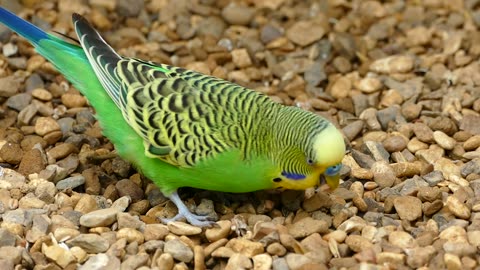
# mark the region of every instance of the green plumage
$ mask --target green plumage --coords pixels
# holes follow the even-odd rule
[[[165,195],[169,196],[179,209],[179,214],[176,218],[184,216],[193,224],[208,225],[203,219],[190,213],[179,199],[176,190],[184,186],[229,192],[248,192],[262,189],[281,188],[303,189],[317,184],[322,173],[333,188],[338,183],[338,169],[336,165],[341,162],[345,151],[342,135],[327,120],[309,112],[275,103],[266,96],[227,81],[180,68],[119,56],[81,16],[74,14],[73,21],[81,46],[72,45],[46,33],[0,8],[0,20],[32,42],[38,52],[52,62],[87,98],[95,109],[104,133],[114,144],[120,156],[128,160],[146,176],[154,181]]]

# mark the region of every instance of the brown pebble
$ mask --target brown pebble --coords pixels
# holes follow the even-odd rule
[[[480,147],[480,135],[476,135],[471,137],[463,143],[463,148],[467,151],[471,151],[475,150]]]
[[[406,148],[407,146],[407,142],[408,142],[404,137],[400,136],[396,135],[398,136],[393,136],[389,137],[383,141],[383,145],[385,149],[386,150],[391,153],[395,152],[399,152]]]
[[[47,151],[47,155],[52,158],[56,160],[59,159],[61,159],[78,150],[76,148],[73,144],[69,143],[62,143],[54,147]]]
[[[63,104],[68,108],[77,108],[84,107],[86,104],[86,100],[83,96],[76,94],[67,94],[69,93],[62,95],[61,99]]]
[[[369,240],[359,235],[350,235],[346,238],[345,242],[352,251],[356,252],[360,252],[363,250],[365,250],[371,248],[373,245]]]
[[[394,199],[394,206],[400,218],[409,221],[413,221],[421,217],[422,213],[422,208],[421,210],[422,205],[421,200],[415,197],[409,196],[399,196]]]
[[[205,230],[205,236],[209,242],[214,242],[223,238],[226,238],[230,233],[232,224],[231,221],[227,220],[222,220],[217,222],[218,227],[210,228]]]
[[[285,255],[287,251],[285,247],[279,243],[276,242],[269,245],[266,250],[270,255],[283,256]]]
[[[264,252],[264,248],[263,244],[245,239],[236,238],[232,238],[234,239],[229,240],[225,247],[230,248],[235,252],[240,253],[250,258],[256,255],[260,254]]]
[[[36,88],[38,89],[34,89],[31,93],[33,97],[43,101],[49,101],[52,99],[52,95],[49,91],[42,88]]]
[[[430,127],[423,123],[417,122],[413,124],[413,130],[415,134],[415,135],[418,139],[419,140],[425,143],[430,143],[434,142],[433,133],[433,132],[430,128]]]
[[[49,133],[56,131],[60,131],[60,127],[57,122],[53,119],[49,117],[39,117],[36,122],[35,125],[35,133],[41,136],[43,136]]]
[[[445,204],[452,213],[457,217],[463,219],[469,219],[471,214],[471,211],[469,207],[455,196],[449,196]]]
[[[16,165],[20,163],[23,157],[24,153],[19,144],[7,142],[0,148],[0,159],[4,161],[5,162]]]
[[[305,237],[314,233],[326,233],[328,230],[328,223],[323,220],[316,220],[310,217],[306,217],[298,221],[291,225],[287,226],[289,233],[295,238],[301,238]]]
[[[143,190],[137,185],[129,179],[123,179],[119,181],[118,181],[115,186],[118,193],[120,197],[127,196],[131,198],[132,202],[136,202],[142,199],[143,199],[144,193],[143,195]]]
[[[225,246],[225,245],[228,241],[228,239],[224,238],[225,239],[221,239],[214,242],[205,247],[204,252],[206,257],[209,257],[212,253],[213,252],[219,248]]]

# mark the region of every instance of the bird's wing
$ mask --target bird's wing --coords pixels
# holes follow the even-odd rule
[[[255,107],[256,100],[265,100],[263,96],[253,91],[220,79],[180,68],[119,56],[102,38],[88,22],[79,15],[74,15],[74,24],[81,44],[98,78],[111,98],[122,112],[124,117],[129,124],[144,140],[145,154],[151,157],[159,158],[171,164],[186,167],[192,166],[203,159],[233,148],[242,148],[242,143],[246,141],[244,126],[241,122],[245,114]]]

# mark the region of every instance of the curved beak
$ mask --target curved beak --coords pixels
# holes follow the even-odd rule
[[[331,175],[330,176],[325,174],[324,175],[325,179],[328,186],[333,190],[337,188],[339,184],[340,178],[340,174],[338,173],[339,174]]]

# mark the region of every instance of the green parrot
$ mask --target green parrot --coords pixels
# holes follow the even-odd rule
[[[104,134],[114,144],[118,154],[130,162],[144,175],[153,181],[160,189],[178,208],[178,214],[170,219],[163,219],[164,223],[184,218],[194,226],[208,226],[213,223],[207,217],[196,215],[190,212],[177,193],[179,187],[189,187],[226,192],[248,192],[265,189],[305,189],[318,185],[322,176],[332,189],[338,187],[341,162],[345,154],[345,143],[342,135],[332,123],[314,113],[276,103],[267,96],[233,83],[182,68],[119,56],[81,15],[73,14],[72,18],[79,45],[72,44],[59,37],[49,34],[5,9],[0,7],[0,22],[28,40],[35,48],[38,53],[53,63],[58,70],[86,97],[95,110]]]

